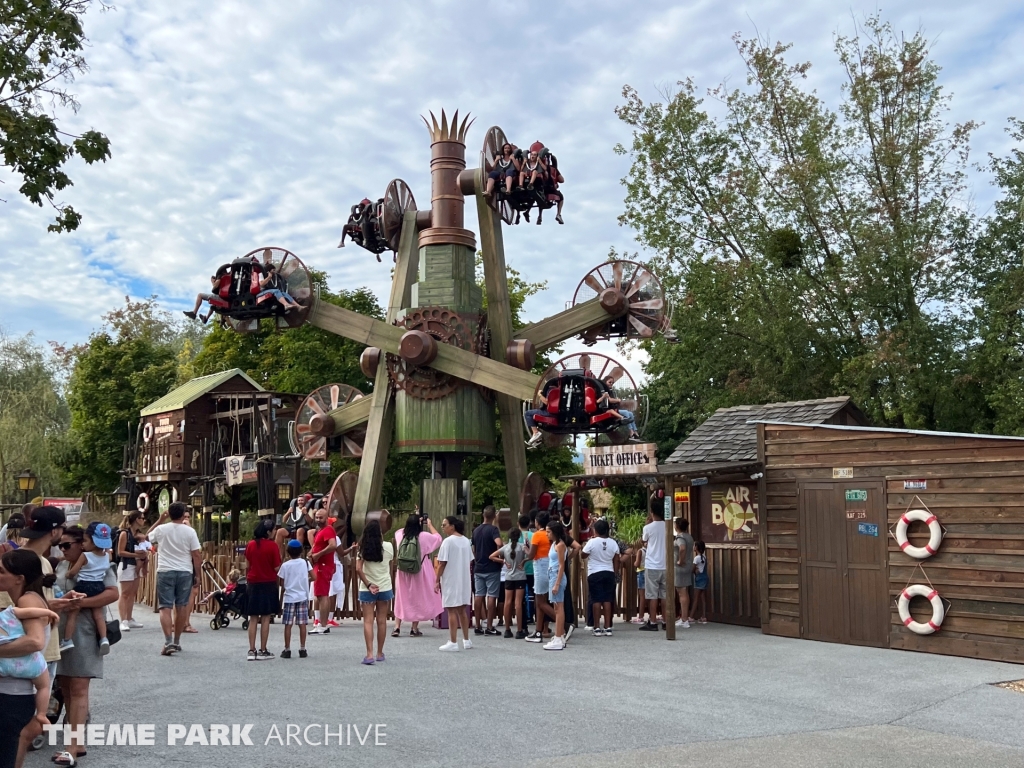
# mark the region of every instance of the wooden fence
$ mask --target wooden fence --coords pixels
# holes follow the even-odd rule
[[[244,574],[247,568],[244,552],[245,542],[208,542],[202,545],[202,556],[225,580],[232,569],[238,569]],[[635,569],[631,558],[624,558],[620,572],[621,580],[616,589],[616,602],[613,608],[614,614],[627,622],[637,615],[638,601]],[[585,617],[588,594],[585,562],[575,561],[571,564],[572,576],[571,590],[576,615],[581,618]],[[341,618],[360,618],[362,614],[358,604],[355,567],[345,567],[346,591],[335,613]],[[147,576],[141,579],[138,592],[138,602],[156,608],[156,583],[155,572],[159,555],[155,552],[151,559]],[[193,611],[202,614],[209,614],[213,612],[210,605],[205,601],[206,596],[220,587],[205,570],[200,579],[200,587],[195,596]],[[394,562],[392,568],[394,577]]]

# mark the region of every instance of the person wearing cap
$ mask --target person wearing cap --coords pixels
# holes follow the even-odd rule
[[[113,544],[111,527],[105,523],[93,521],[86,528],[82,554],[76,563],[68,570],[68,576],[77,580],[75,591],[86,597],[94,597],[104,592],[106,588],[104,581],[111,564],[109,552]],[[91,610],[101,655],[109,653],[110,645],[107,636],[107,627],[103,607],[92,607]],[[73,608],[68,611],[60,648],[62,653],[76,647],[73,639],[77,622],[79,609]]]
[[[287,559],[279,568],[277,574],[283,589],[283,603],[282,622],[284,626],[284,648],[279,656],[284,659],[292,658],[291,646],[292,626],[298,624],[300,644],[298,658],[307,658],[306,642],[309,613],[309,586],[312,580],[312,566],[302,557],[304,546],[298,539],[293,539],[288,542],[286,549]]]
[[[17,541],[21,534],[21,530],[25,527],[26,523],[25,517],[22,513],[16,512],[11,515],[7,523],[0,530],[0,553],[19,548]]]

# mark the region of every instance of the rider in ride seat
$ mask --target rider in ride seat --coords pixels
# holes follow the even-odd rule
[[[615,378],[609,375],[604,381],[609,390],[598,397],[598,403],[606,406],[621,419],[622,425],[627,427],[630,432],[628,440],[639,440],[639,435],[636,428],[635,415],[630,411],[621,407],[623,401],[613,395],[614,391]]]
[[[273,263],[268,263],[263,266],[264,276],[259,283],[260,291],[257,297],[257,303],[269,297],[275,299],[284,307],[286,312],[301,307],[286,291],[284,282]]]
[[[536,186],[538,181],[543,181],[546,173],[546,169],[539,156],[539,152],[545,147],[538,141],[531,145],[529,153],[523,162],[520,169],[519,180],[519,185],[531,190]]]
[[[506,143],[502,146],[500,155],[496,155],[492,160],[493,168],[488,174],[485,196],[489,197],[493,195],[496,183],[503,181],[506,193],[511,196],[516,177],[520,170],[520,165],[515,156],[516,148],[511,143]]]
[[[545,147],[539,151],[540,162],[545,166],[544,190],[548,200],[556,200],[557,207],[555,220],[560,224],[564,224],[561,214],[565,196],[560,192],[558,187],[560,183],[564,183],[564,178],[558,169],[557,158]]]
[[[193,320],[198,319],[205,325],[214,312],[214,305],[221,305],[227,308],[230,298],[230,293],[232,278],[230,270],[222,268],[217,274],[210,277],[213,293],[198,293],[193,310],[182,312],[186,316]],[[209,310],[205,317],[197,315],[203,301],[210,302]]]

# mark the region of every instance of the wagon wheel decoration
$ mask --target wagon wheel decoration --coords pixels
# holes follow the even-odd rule
[[[461,385],[461,381],[455,377],[427,366],[414,366],[396,355],[388,354],[386,359],[390,380],[398,387],[414,398],[426,400],[440,399],[452,393]],[[437,340],[438,344],[449,344],[465,349],[472,349],[476,331],[457,313],[445,307],[424,307],[412,311],[395,324],[407,329],[423,331]]]
[[[484,171],[484,181],[485,185],[487,174],[494,168],[494,159],[500,152],[507,139],[502,129],[497,126],[492,126],[485,134],[484,142],[481,154],[480,166]],[[513,223],[515,212],[511,203],[503,197],[499,201],[499,196],[495,194],[486,199],[489,206],[500,214],[504,222],[509,225]],[[495,185],[495,189],[504,184],[504,180],[498,180]]]
[[[327,438],[313,433],[310,426],[311,419],[316,415],[322,415],[343,405],[363,397],[363,392],[346,384],[329,384],[315,390],[307,396],[299,408],[293,426],[293,441],[304,459],[325,459],[327,455]],[[366,432],[355,431],[342,435],[343,455],[358,457],[362,455],[362,442]]]
[[[380,226],[382,236],[392,251],[397,252],[399,245],[404,214],[408,211],[416,209],[416,203],[411,190],[407,184],[402,179],[396,179],[389,182],[383,201]]]
[[[614,359],[604,354],[593,352],[584,352],[568,355],[558,360],[546,369],[539,381],[533,401],[535,408],[545,408],[545,402],[542,394],[544,385],[549,380],[565,372],[582,370],[592,377],[602,381],[612,378],[612,396],[622,401],[621,407],[634,413],[637,431],[642,435],[647,415],[647,398],[641,392],[636,382],[626,369]],[[624,442],[628,435],[615,431],[594,436],[597,443]],[[565,435],[545,435],[545,444],[551,446],[565,443]]]
[[[646,266],[633,261],[616,260],[599,265],[588,272],[578,286],[573,298],[573,306],[586,302],[599,296],[608,288],[614,288],[624,295],[628,305],[627,313],[585,333],[585,341],[592,342],[600,338],[616,338],[649,339],[657,332],[670,333],[671,325],[670,305],[666,298],[660,282]]]
[[[547,482],[542,474],[535,472],[530,472],[526,477],[520,492],[520,509],[524,512],[529,512],[533,507],[537,505],[540,497],[547,489]]]
[[[261,263],[273,262],[285,285],[285,289],[300,306],[300,308],[276,317],[278,328],[296,328],[302,326],[308,319],[313,302],[312,284],[307,269],[294,253],[280,247],[265,247],[256,249],[246,254],[243,259],[255,258]],[[224,321],[234,330],[241,333],[256,332],[259,328],[259,321],[255,319],[239,320],[225,316]]]

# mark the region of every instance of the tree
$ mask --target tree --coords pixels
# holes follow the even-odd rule
[[[666,444],[722,406],[849,393],[876,423],[902,427],[961,429],[974,422],[983,403],[976,388],[962,389],[966,337],[955,313],[964,293],[950,277],[972,123],[949,125],[945,119],[949,101],[939,83],[939,69],[920,34],[905,39],[872,15],[854,37],[836,36],[835,50],[846,79],[839,108],[833,111],[803,85],[811,64],[790,64],[784,59],[791,46],[736,38],[737,49],[747,69],[745,89],[712,89],[721,116],[711,117],[688,79],[662,103],[646,103],[627,85],[617,114],[632,130],[632,144],[616,150],[631,157],[622,222],[636,228],[640,242],[658,252],[653,265],[675,300],[674,323],[680,344],[649,343],[653,434]]]
[[[77,75],[88,70],[82,51],[87,41],[81,21],[92,0],[0,0],[0,148],[5,164],[24,180],[18,191],[33,203],[42,207],[44,201],[56,209],[57,217],[48,229],[55,232],[76,230],[82,216],[70,206],[57,201],[54,195],[74,184],[63,168],[75,154],[90,164],[106,160],[110,155],[109,141],[103,134],[91,129],[75,137],[60,130],[56,119],[46,108],[56,105],[77,111],[79,103],[67,89]]]
[[[58,374],[53,361],[43,348],[35,344],[31,335],[13,339],[0,330],[0,499],[20,502],[23,496],[16,492],[14,474],[26,469],[32,470],[39,479],[36,494],[58,495],[62,489],[59,471],[54,461],[56,444],[67,428],[69,417],[67,406],[62,396]]]

